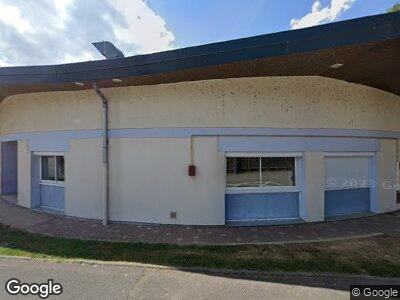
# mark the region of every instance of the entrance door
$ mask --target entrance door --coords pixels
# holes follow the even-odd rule
[[[61,155],[41,155],[39,158],[39,206],[44,209],[47,209],[60,211],[64,211],[65,205],[65,186],[64,163],[64,157]]]

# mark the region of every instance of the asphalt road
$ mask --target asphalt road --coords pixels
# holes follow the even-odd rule
[[[51,296],[47,299],[349,299],[348,285],[352,283],[367,283],[365,279],[345,278],[339,279],[326,276],[286,275],[266,275],[251,276],[231,273],[223,274],[204,274],[195,272],[138,266],[126,266],[78,263],[59,263],[11,258],[0,258],[0,299],[39,299],[38,296],[9,296],[5,290],[5,284],[11,278],[16,278],[24,282],[30,283],[34,282],[38,283],[45,282],[50,279],[62,284],[64,293],[60,296]]]

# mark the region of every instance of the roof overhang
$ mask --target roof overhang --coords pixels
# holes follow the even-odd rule
[[[400,95],[400,12],[361,18],[302,29],[264,35],[145,55],[141,55],[118,59],[94,61],[70,64],[0,68],[0,99],[15,94],[50,91],[82,90],[92,88],[92,82],[98,82],[100,87],[144,85],[213,79],[270,76],[322,76],[370,86]],[[339,68],[329,68],[336,64],[344,64]],[[120,83],[113,82],[115,78],[122,79]],[[83,87],[74,83],[84,83]]]

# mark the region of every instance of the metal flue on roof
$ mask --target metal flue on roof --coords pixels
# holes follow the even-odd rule
[[[113,59],[120,58],[124,58],[124,56],[123,52],[118,49],[115,45],[108,41],[103,41],[101,42],[96,42],[92,43],[95,48],[107,59]]]

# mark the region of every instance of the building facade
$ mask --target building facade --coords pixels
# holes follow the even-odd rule
[[[108,100],[108,179],[107,220],[167,224],[220,225],[248,225],[311,222],[392,211],[400,209],[397,193],[399,182],[400,97],[394,93],[366,85],[317,75],[263,76],[257,75],[195,80],[144,85],[138,84],[125,86],[125,78],[100,89]],[[76,90],[78,85],[71,78],[71,91],[66,88],[37,89],[6,95],[0,105],[1,173],[1,194],[17,194],[17,205],[81,218],[100,219],[104,217],[103,193],[104,189],[102,151],[102,107],[97,94],[90,88]]]

